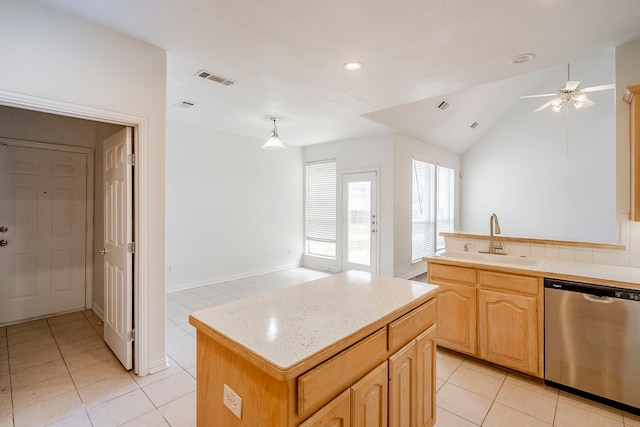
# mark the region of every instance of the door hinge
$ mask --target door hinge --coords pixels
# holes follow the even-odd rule
[[[132,166],[135,165],[135,159],[136,161],[135,154],[129,154],[127,157],[127,163]]]
[[[128,341],[134,341],[135,339],[135,329],[132,329],[132,330],[128,332],[127,337]]]
[[[135,253],[136,247],[135,242],[132,242],[127,244],[127,251],[130,253]]]

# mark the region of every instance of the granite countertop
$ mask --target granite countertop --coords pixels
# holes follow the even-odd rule
[[[544,277],[562,278],[569,280],[591,282],[634,289],[640,289],[640,268],[616,266],[549,259],[538,259],[530,257],[523,257],[505,256],[501,262],[502,255],[487,256],[485,260],[464,258],[474,253],[454,252],[449,255],[437,255],[422,258],[426,261],[442,263],[451,263],[459,265],[469,265],[496,268],[516,272],[521,271],[526,273]],[[516,264],[518,258],[532,261],[532,265]],[[515,258],[513,265],[506,262],[510,259]]]
[[[438,287],[434,285],[356,271],[349,271],[317,280],[195,312],[190,317],[191,324],[217,341],[226,344],[231,344],[245,356],[262,359],[270,370],[285,372],[294,370],[311,357],[329,351],[335,354],[398,317],[432,298],[437,293]]]

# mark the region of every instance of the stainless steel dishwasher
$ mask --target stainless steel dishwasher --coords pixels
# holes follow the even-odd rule
[[[558,387],[638,413],[640,409],[640,290],[625,289],[545,278],[545,382]]]

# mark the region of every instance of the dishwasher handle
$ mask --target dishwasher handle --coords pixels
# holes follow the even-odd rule
[[[585,300],[592,302],[604,304],[611,304],[615,302],[615,300],[616,299],[605,296],[598,296],[584,293],[583,296]]]

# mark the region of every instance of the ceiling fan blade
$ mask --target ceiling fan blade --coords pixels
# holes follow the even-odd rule
[[[581,82],[579,81],[567,81],[567,82],[563,90],[567,91],[571,91],[576,90]]]
[[[541,94],[537,95],[521,96],[521,98],[530,98],[543,97],[554,96],[558,95],[555,93],[551,93],[553,94]]]
[[[582,89],[582,92],[593,92],[605,90],[613,89],[615,88],[615,84],[611,84],[603,85],[590,87]]]
[[[596,104],[595,102],[589,99],[587,99],[584,101],[584,105],[583,108],[587,108],[592,106]]]
[[[547,108],[552,105],[553,100],[547,102],[546,103],[539,107],[535,110],[533,111],[537,112],[541,111]]]

